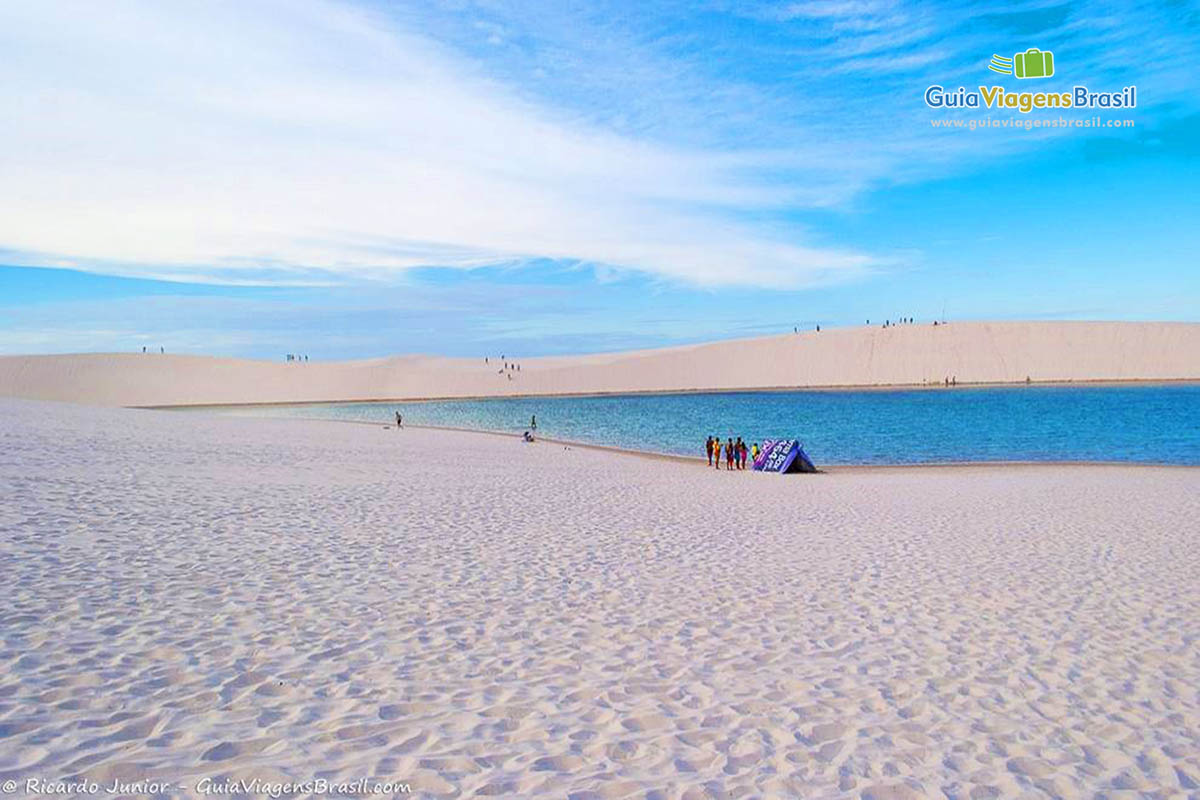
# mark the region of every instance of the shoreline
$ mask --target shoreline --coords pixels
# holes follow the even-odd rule
[[[216,403],[130,404],[121,407],[149,410],[165,410],[354,404],[397,403],[416,403],[551,398],[571,398],[713,394],[816,392],[829,393],[837,392],[939,390],[1006,388],[1067,388],[1071,387],[1106,388],[1200,385],[1200,379],[1192,378],[1157,379],[1115,379],[1002,382],[959,382],[953,385],[901,383],[877,384],[786,385],[757,387],[565,392],[389,397],[357,399],[342,399],[227,402]]]
[[[930,470],[977,469],[995,467],[1020,468],[1053,467],[1088,467],[1172,469],[1191,470],[1200,469],[1200,465],[1137,461],[1090,461],[1050,460],[1046,461],[975,461],[899,463],[895,464],[843,463],[817,464],[818,474],[851,474],[905,470]],[[708,468],[707,464],[698,457],[548,437],[537,436],[534,443],[544,443],[617,454],[651,460],[672,462]],[[505,431],[439,425],[409,424],[404,428],[464,433],[521,440],[522,434]],[[394,429],[395,425],[391,422],[310,417],[231,417],[235,419],[291,420],[305,422],[327,422]],[[132,410],[182,410],[180,406],[179,407],[135,408]],[[187,406],[192,410],[206,410],[214,407]],[[748,468],[740,471],[749,473],[754,471]],[[270,404],[275,405],[299,405],[295,404]]]

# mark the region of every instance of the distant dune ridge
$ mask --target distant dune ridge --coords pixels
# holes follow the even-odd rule
[[[527,395],[942,384],[949,377],[961,384],[1078,381],[1200,380],[1200,323],[1054,322],[958,322],[935,326],[928,323],[847,328],[634,352],[564,357],[526,358],[507,353],[521,368],[505,372],[497,354],[481,354],[476,359],[406,356],[347,362],[274,362],[151,353],[18,356],[0,357],[0,395],[107,405],[136,406],[337,401]]]

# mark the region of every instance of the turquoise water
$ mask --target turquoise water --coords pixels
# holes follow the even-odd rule
[[[969,461],[1123,461],[1200,465],[1200,385],[1150,385],[1146,386],[961,388],[949,390],[905,390],[709,393],[307,405],[229,409],[224,413],[388,422],[399,409],[407,423],[521,433],[536,413],[540,435],[575,441],[680,455],[702,455],[705,435],[741,436],[750,442],[771,438],[799,438],[816,464],[897,464]]]

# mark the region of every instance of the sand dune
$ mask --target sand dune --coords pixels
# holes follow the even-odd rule
[[[503,373],[494,353],[490,361],[413,356],[340,363],[285,363],[171,355],[111,354],[0,357],[0,395],[112,405],[137,406],[351,400],[755,388],[939,384],[952,375],[960,384],[1068,381],[1200,380],[1200,324],[1168,323],[982,322],[841,329],[639,352],[520,360],[520,372]]]
[[[274,419],[246,419],[2,400],[0,415],[0,779],[163,780],[175,795],[199,796],[203,781],[401,781],[420,797],[698,798],[705,797],[1193,797],[1200,787],[1200,470],[1153,467],[1046,466],[836,473],[804,479],[713,472],[702,467],[476,434]]]

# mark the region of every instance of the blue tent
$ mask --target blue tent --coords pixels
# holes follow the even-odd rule
[[[817,469],[804,451],[799,441],[794,439],[768,439],[763,442],[762,448],[752,467],[755,471],[786,473],[816,473]]]

